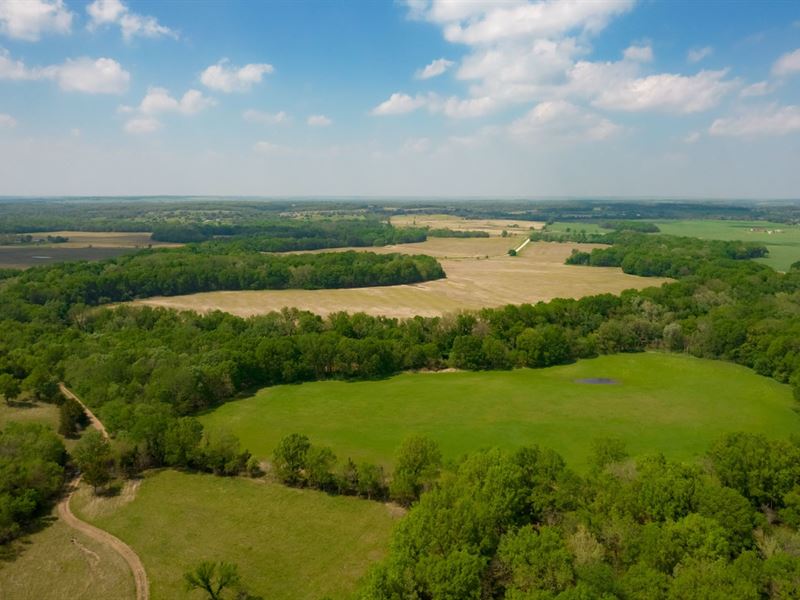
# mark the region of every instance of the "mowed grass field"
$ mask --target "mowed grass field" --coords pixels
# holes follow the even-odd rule
[[[120,556],[106,547],[57,520],[40,531],[27,536],[13,544],[19,553],[13,558],[0,559],[0,600],[133,600],[135,596],[134,581],[128,566]]]
[[[639,277],[625,274],[618,268],[590,268],[563,264],[574,248],[588,250],[595,246],[583,244],[531,243],[516,257],[508,257],[507,251],[520,245],[525,237],[514,236],[506,238],[433,238],[421,243],[368,249],[377,252],[402,252],[412,254],[426,254],[438,258],[448,276],[444,279],[412,285],[325,290],[280,290],[212,292],[180,296],[150,298],[136,303],[186,310],[206,311],[221,310],[245,317],[279,310],[285,307],[295,307],[324,315],[340,311],[357,312],[403,318],[417,316],[437,316],[461,310],[473,310],[510,304],[533,303],[560,297],[576,298],[598,293],[618,293],[626,289],[661,285],[666,279]]]
[[[392,527],[397,518],[386,505],[350,497],[336,497],[313,491],[292,489],[280,485],[239,478],[226,478],[167,470],[148,473],[132,501],[122,504],[111,499],[105,507],[85,492],[73,499],[72,509],[82,518],[114,534],[133,547],[142,559],[150,580],[151,600],[170,600],[201,597],[185,591],[182,574],[203,560],[223,560],[236,563],[243,580],[251,593],[270,600],[311,600],[348,598],[370,565],[385,556]]]
[[[761,221],[715,220],[657,220],[652,222],[656,224],[664,234],[691,237],[710,240],[737,240],[757,242],[765,245],[769,251],[769,256],[758,260],[779,271],[786,271],[793,262],[800,261],[800,226]],[[570,222],[558,222],[547,226],[548,231],[584,231],[588,233],[609,233],[596,223]]]
[[[790,388],[735,364],[660,353],[644,353],[606,356],[548,369],[483,372],[408,373],[382,381],[356,382],[321,382],[266,388],[250,398],[228,403],[201,418],[207,428],[235,432],[249,450],[259,457],[269,457],[281,437],[294,432],[308,435],[314,443],[330,446],[338,456],[391,465],[395,450],[405,437],[414,433],[429,436],[440,444],[445,455],[452,458],[480,448],[495,446],[512,448],[535,443],[558,450],[571,465],[581,470],[586,464],[593,438],[612,436],[622,438],[634,456],[658,450],[675,459],[690,459],[703,453],[720,434],[736,430],[759,432],[778,437],[800,432],[800,422]],[[609,378],[617,382],[610,385],[580,383],[585,378]]]
[[[707,239],[752,241],[766,245],[769,251],[769,256],[758,260],[780,271],[786,271],[793,262],[800,261],[800,226],[760,221],[687,220],[670,220],[666,221],[655,221],[663,233]]]

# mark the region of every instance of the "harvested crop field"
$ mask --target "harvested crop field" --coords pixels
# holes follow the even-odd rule
[[[531,243],[516,257],[507,256],[507,250],[518,246],[525,239],[521,237],[493,238],[434,238],[422,243],[401,245],[370,249],[377,252],[401,252],[430,255],[439,259],[447,275],[446,279],[411,285],[325,290],[285,290],[210,292],[181,296],[148,298],[137,303],[186,310],[206,311],[221,310],[241,316],[252,316],[292,306],[324,315],[341,311],[355,312],[396,317],[436,316],[460,310],[544,301],[559,297],[575,298],[600,293],[618,293],[625,289],[658,286],[668,280],[660,278],[645,278],[624,274],[620,269],[571,266],[563,264],[573,249],[588,249],[594,247],[583,244]]]
[[[482,231],[494,236],[500,236],[504,230],[510,235],[525,235],[531,229],[541,229],[545,223],[532,221],[504,219],[467,219],[457,216],[442,214],[406,214],[392,217],[391,224],[397,227],[428,227],[432,229],[450,229],[456,231]]]

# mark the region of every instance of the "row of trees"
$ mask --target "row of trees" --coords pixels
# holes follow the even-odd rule
[[[383,254],[355,252],[285,255],[267,255],[255,252],[229,253],[218,254],[208,249],[175,249],[147,250],[136,254],[94,263],[67,263],[31,269],[18,276],[4,291],[4,297],[34,305],[61,304],[63,311],[76,304],[95,305],[157,295],[174,295],[217,290],[304,289],[344,288],[415,283],[445,277],[441,265],[433,258],[421,255]]]
[[[722,438],[710,449],[706,466],[691,466],[666,460],[662,455],[650,455],[635,461],[627,459],[623,444],[616,440],[598,440],[589,473],[583,477],[570,470],[556,452],[533,446],[511,452],[489,450],[471,455],[421,497],[394,532],[389,558],[372,570],[359,596],[367,600],[406,598],[457,598],[461,600],[488,598],[527,599],[680,600],[796,598],[800,590],[800,533],[796,530],[800,485],[800,443],[769,440],[760,435],[734,434]]]
[[[64,468],[67,456],[63,443],[55,433],[45,426],[37,424],[10,422],[0,432],[0,544],[4,544],[21,534],[52,502],[60,491],[64,481]]]
[[[390,482],[381,465],[364,462],[357,465],[349,458],[339,463],[332,449],[313,445],[306,436],[299,434],[290,434],[280,441],[272,455],[272,467],[278,480],[287,485],[297,487],[308,487],[331,493],[356,495],[373,500],[383,500],[387,498],[406,506],[419,499],[420,495],[431,488],[438,477],[442,464],[442,456],[438,445],[430,439],[420,436],[413,436],[405,440],[398,449],[395,460],[395,468]]]

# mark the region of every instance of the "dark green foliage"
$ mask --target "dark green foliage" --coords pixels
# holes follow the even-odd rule
[[[134,254],[97,262],[66,263],[30,269],[15,279],[4,293],[36,306],[54,302],[94,305],[158,295],[168,296],[218,290],[294,289],[321,289],[392,285],[418,282],[445,277],[439,262],[431,257],[357,252],[281,255],[271,255],[253,251],[238,250],[228,245],[216,245],[173,249],[147,250]]]
[[[310,442],[306,436],[298,434],[290,434],[282,439],[273,454],[272,463],[277,476],[280,481],[289,485],[299,485],[303,480],[303,472],[306,466],[306,458],[311,446]]]
[[[800,557],[797,552],[798,532],[788,523],[768,525],[761,518],[761,529],[755,529],[755,511],[743,496],[718,482],[719,473],[704,474],[700,469],[653,456],[639,460],[635,469],[617,462],[626,454],[618,445],[608,440],[596,443],[598,466],[616,463],[615,469],[594,469],[584,478],[570,472],[556,453],[531,446],[512,454],[495,449],[467,456],[452,472],[445,472],[436,485],[424,493],[396,529],[389,556],[371,572],[364,582],[361,598],[373,600],[412,598],[504,598],[508,600],[578,599],[639,600],[795,598],[800,586]],[[731,452],[748,450],[737,445]]]
[[[659,227],[653,223],[642,221],[613,221],[605,222],[600,225],[602,228],[617,231],[629,231],[641,233],[656,233],[660,232]]]
[[[184,574],[184,579],[187,591],[198,590],[203,591],[206,595],[207,600],[223,600],[223,591],[237,587],[240,583],[241,578],[238,572],[238,567],[234,564],[223,562],[206,562],[201,563],[192,570]]]
[[[76,436],[78,432],[89,424],[89,419],[81,405],[71,398],[66,398],[59,407],[59,423],[58,432],[63,436],[68,437],[72,437]]]
[[[21,534],[28,525],[49,506],[60,490],[64,480],[65,448],[60,439],[46,427],[36,424],[9,423],[0,433],[0,544],[6,543]]]
[[[428,229],[426,232],[428,237],[453,238],[486,238],[490,237],[489,233],[485,231],[469,230],[453,230],[444,228],[442,229]]]
[[[110,482],[113,476],[113,456],[109,442],[100,432],[93,430],[86,433],[77,444],[72,452],[74,460],[81,472],[83,480],[94,488],[95,493]]]
[[[390,488],[391,497],[400,504],[409,505],[420,496],[422,492],[430,488],[438,475],[442,460],[440,448],[433,440],[420,436],[413,436],[404,440],[397,452],[394,473]]]

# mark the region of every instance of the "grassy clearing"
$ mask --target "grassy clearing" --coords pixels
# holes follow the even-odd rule
[[[29,423],[33,422],[47,425],[51,427],[54,431],[57,430],[59,419],[59,411],[57,405],[23,400],[14,402],[10,405],[4,401],[0,403],[0,430],[10,421]]]
[[[253,397],[229,403],[202,418],[210,429],[226,429],[237,434],[255,455],[267,458],[282,436],[294,432],[308,434],[315,443],[331,446],[339,456],[389,464],[400,441],[410,434],[423,434],[439,441],[446,456],[454,457],[481,447],[499,446],[512,447],[536,443],[556,449],[576,468],[585,464],[594,437],[615,436],[624,439],[633,455],[658,450],[675,459],[688,459],[704,452],[712,441],[726,431],[743,430],[783,436],[800,431],[800,416],[795,412],[790,388],[737,365],[677,355],[648,353],[606,356],[569,365],[537,370],[405,374],[381,382],[322,382],[263,389]],[[611,378],[618,383],[611,385],[596,385],[576,382],[585,378]]]
[[[133,547],[142,559],[151,582],[151,599],[170,600],[193,597],[183,589],[182,574],[202,560],[224,560],[237,563],[243,579],[252,593],[274,600],[336,598],[346,598],[370,564],[384,556],[394,519],[385,505],[352,498],[339,497],[257,481],[164,471],[150,474],[140,485],[134,501],[103,506],[97,502],[89,503],[89,494],[84,492],[73,500],[72,509],[82,518],[114,534]]]
[[[103,600],[109,599],[122,600],[133,599],[135,595],[133,579],[127,566],[121,557],[103,545],[88,538],[59,521],[55,521],[42,530],[24,538],[13,546],[20,552],[13,559],[0,559],[0,598],[7,600]]]
[[[186,310],[207,311],[218,309],[242,316],[262,314],[289,306],[311,311],[323,315],[338,311],[359,312],[396,317],[435,316],[457,311],[549,300],[558,297],[578,297],[601,293],[618,293],[625,289],[660,285],[665,279],[635,277],[615,268],[587,268],[565,265],[564,261],[575,247],[585,250],[595,247],[584,244],[531,243],[516,257],[507,256],[508,249],[519,245],[519,237],[504,237],[463,239],[439,238],[416,244],[407,244],[371,250],[382,252],[402,252],[428,254],[439,259],[447,275],[446,279],[410,285],[331,290],[285,290],[213,292],[179,296],[151,298],[138,303]]]
[[[739,240],[757,242],[766,245],[770,252],[769,257],[759,260],[780,271],[788,270],[789,266],[800,259],[800,226],[760,221],[685,220],[687,221],[671,220],[669,221],[655,221],[663,233],[694,237],[702,239]]]

